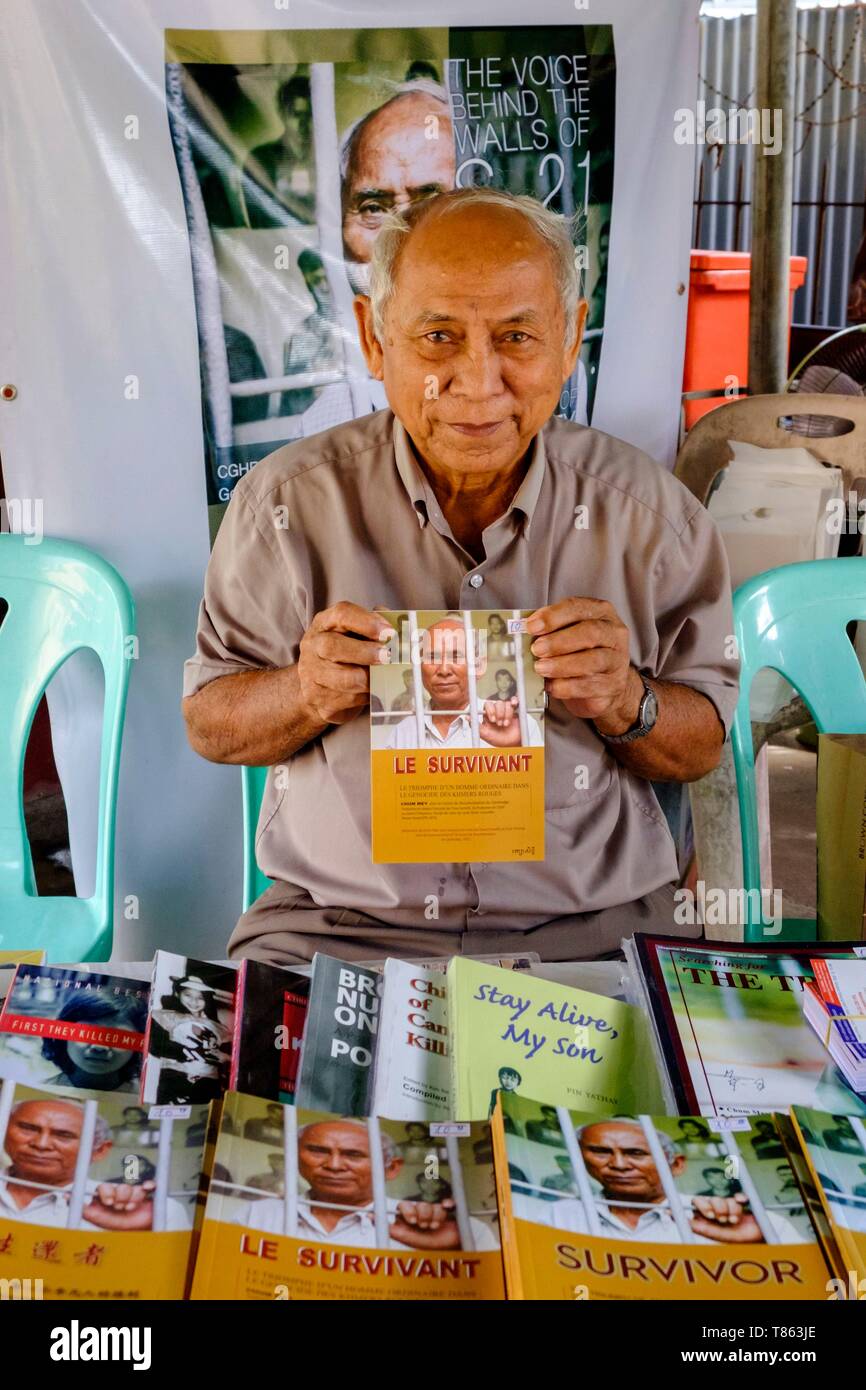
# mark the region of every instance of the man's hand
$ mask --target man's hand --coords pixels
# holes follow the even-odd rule
[[[508,700],[488,700],[484,702],[483,717],[479,727],[480,737],[487,743],[497,747],[518,747],[521,743],[519,719],[517,715],[518,701],[516,696]]]
[[[369,667],[389,660],[386,644],[395,634],[379,615],[344,600],[317,614],[302,638],[297,669],[302,700],[311,720],[323,724],[342,724],[348,722],[369,704]]]
[[[108,1230],[151,1230],[153,1221],[152,1197],[155,1186],[153,1180],[137,1185],[114,1183],[103,1183],[98,1186],[93,1198],[83,1209],[83,1218],[95,1226]]]
[[[531,646],[537,673],[544,677],[545,688],[550,696],[562,701],[573,715],[593,721],[601,734],[622,734],[635,723],[644,689],[641,679],[629,662],[629,632],[610,603],[597,599],[572,597],[536,610],[527,621],[527,630],[533,638]]]
[[[763,1238],[754,1215],[745,1209],[747,1201],[745,1194],[740,1193],[731,1198],[711,1197],[692,1197],[692,1205],[694,1214],[690,1224],[694,1233],[719,1242],[741,1244],[762,1242]]]
[[[398,1203],[396,1217],[390,1227],[391,1238],[405,1245],[419,1249],[460,1249],[459,1231],[454,1216],[454,1203],[452,1199],[446,1199],[439,1203],[407,1200]]]

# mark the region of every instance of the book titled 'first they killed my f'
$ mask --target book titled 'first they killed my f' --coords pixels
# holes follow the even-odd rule
[[[140,980],[55,966],[19,964],[0,1012],[0,1076],[21,1083],[75,1093],[79,1090],[138,1092],[149,994],[148,985]]]
[[[408,610],[381,614],[394,631],[387,663],[371,667],[371,738],[372,858],[377,863],[533,861],[544,859],[544,681],[535,672],[526,625],[529,611]]]

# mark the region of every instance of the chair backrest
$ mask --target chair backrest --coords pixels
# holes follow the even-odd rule
[[[734,627],[741,663],[740,694],[731,734],[737,781],[743,853],[743,886],[747,891],[745,940],[760,941],[777,933],[765,931],[767,920],[757,909],[761,887],[754,752],[749,697],[753,678],[764,666],[776,670],[795,687],[808,707],[819,732],[866,733],[866,680],[846,628],[852,620],[866,621],[866,558],[852,557],[786,565],[757,576],[740,587],[734,595]]]
[[[679,452],[674,473],[704,505],[715,478],[729,464],[731,456],[727,441],[733,439],[766,448],[805,447],[817,458],[842,470],[846,494],[851,491],[855,480],[866,473],[866,397],[796,393],[738,398],[707,413],[698,420],[689,432]],[[781,418],[820,415],[851,420],[856,427],[846,435],[825,437],[804,436],[781,427],[778,422]]]
[[[243,811],[244,819],[244,855],[243,910],[247,910],[270,885],[272,881],[263,874],[257,863],[255,848],[257,827],[260,809],[265,790],[268,767],[244,766],[242,770]]]
[[[9,607],[0,624],[0,902],[6,910],[24,897],[37,895],[23,811],[23,773],[27,741],[38,704],[53,675],[68,657],[81,648],[95,651],[104,672],[104,709],[100,758],[95,885],[92,905],[94,918],[109,933],[112,925],[115,815],[120,748],[130,668],[127,640],[135,633],[134,604],[125,582],[107,562],[78,544],[47,538],[35,543],[31,537],[0,534],[0,596]],[[52,958],[58,958],[59,943],[52,943]],[[70,900],[57,898],[58,907]]]

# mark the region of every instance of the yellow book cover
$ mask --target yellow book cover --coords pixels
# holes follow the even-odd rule
[[[411,610],[381,614],[396,634],[388,646],[388,662],[371,668],[371,792],[372,856],[375,863],[544,860],[544,691],[542,678],[536,675],[525,622],[530,610],[476,611]]]
[[[602,1116],[548,1105],[502,1092],[494,1116],[494,1153],[508,1297],[533,1300],[814,1300],[827,1298],[828,1270],[771,1116],[720,1120],[694,1117]]]
[[[194,1300],[495,1300],[505,1298],[490,1127],[326,1115],[231,1092],[226,1095],[212,1167],[191,1295]]]
[[[32,964],[37,965],[44,964],[46,960],[46,952],[42,950],[7,950],[0,952],[0,966],[23,964]]]
[[[795,1105],[790,1114],[839,1252],[836,1286],[829,1294],[834,1299],[861,1299],[866,1297],[866,1125],[861,1117],[827,1113]]]
[[[53,1299],[167,1300],[183,1298],[187,1280],[196,1197],[200,1179],[207,1114],[206,1106],[181,1107],[181,1113],[157,1116],[120,1094],[81,1091],[76,1098],[6,1080],[0,1083],[0,1282],[5,1296]]]

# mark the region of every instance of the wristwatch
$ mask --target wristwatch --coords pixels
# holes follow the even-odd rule
[[[655,692],[641,673],[637,672],[644,686],[644,694],[640,702],[636,722],[628,729],[620,735],[613,735],[601,734],[607,743],[616,744],[629,743],[647,735],[654,727],[658,718],[658,700]]]

